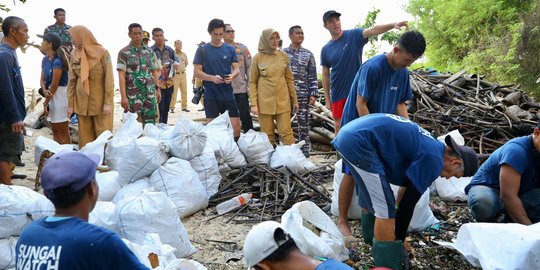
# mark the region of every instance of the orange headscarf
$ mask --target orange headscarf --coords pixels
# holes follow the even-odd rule
[[[74,43],[82,45],[78,48],[75,45],[71,53],[73,60],[80,62],[81,67],[80,75],[84,93],[85,92],[88,96],[90,90],[89,87],[89,72],[92,67],[100,62],[101,57],[106,53],[106,49],[101,45],[97,41],[90,30],[84,26],[78,25],[73,27],[68,30]]]

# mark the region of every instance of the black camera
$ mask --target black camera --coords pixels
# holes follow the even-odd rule
[[[194,95],[191,101],[194,104],[199,104],[201,98],[204,93],[204,89],[201,85],[201,87],[194,87],[193,90]]]

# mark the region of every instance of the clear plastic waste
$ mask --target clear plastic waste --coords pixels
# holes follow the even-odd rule
[[[253,194],[249,193],[244,193],[221,203],[216,206],[217,213],[220,215],[229,212],[234,209],[244,205],[246,204],[250,201],[253,196]]]

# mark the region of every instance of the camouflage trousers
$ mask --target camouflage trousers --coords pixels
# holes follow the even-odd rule
[[[133,113],[137,113],[142,121],[143,124],[151,123],[154,124],[156,123],[157,111],[157,103],[156,98],[155,91],[147,89],[142,90],[138,90],[136,94],[132,93],[135,91],[128,91],[128,96],[127,94],[129,105],[129,111]]]
[[[297,123],[298,141],[304,140],[305,142],[301,149],[305,156],[309,157],[310,142],[309,131],[310,130],[309,121],[310,117],[309,112],[309,96],[307,97],[298,97],[299,108],[298,110],[296,119]]]

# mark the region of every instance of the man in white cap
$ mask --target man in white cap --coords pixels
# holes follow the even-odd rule
[[[93,210],[98,198],[99,188],[95,180],[96,170],[100,157],[96,155],[87,155],[80,152],[62,152],[54,155],[45,163],[41,175],[42,184],[45,196],[52,202],[56,209],[55,215],[37,220],[27,226],[22,232],[16,246],[16,269],[143,269],[147,269],[119,237],[116,233],[92,224],[88,223],[89,213]]]
[[[291,269],[300,270],[323,270],[327,269],[338,270],[348,270],[352,268],[345,264],[332,259],[322,258],[313,258],[301,252],[295,242],[279,223],[274,221],[265,221],[254,226],[248,233],[244,241],[243,251],[245,260],[247,266],[257,270],[287,270]]]

